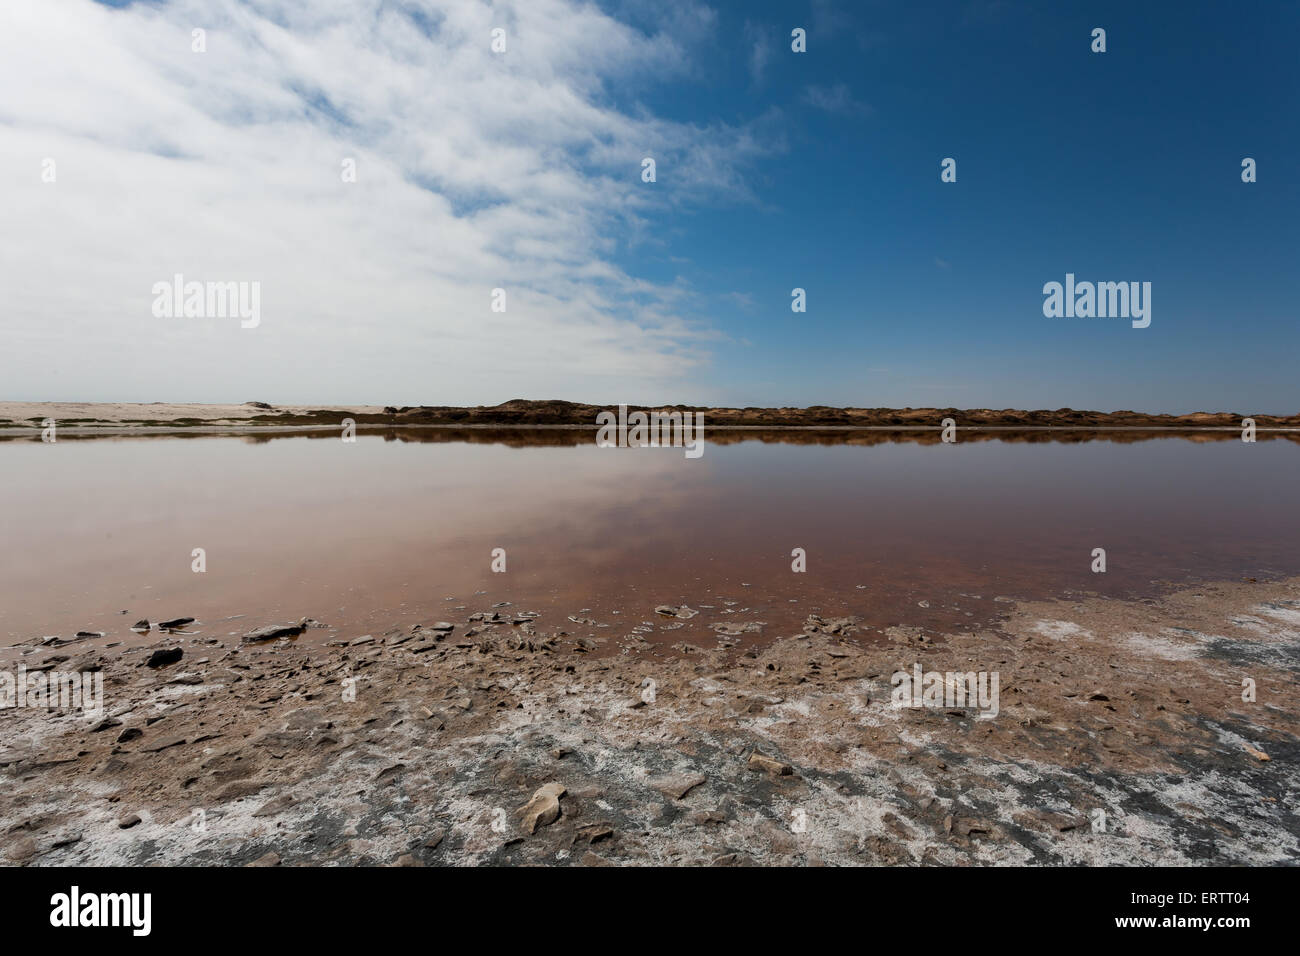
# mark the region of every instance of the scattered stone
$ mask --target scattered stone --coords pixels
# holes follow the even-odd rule
[[[38,845],[35,839],[31,837],[25,837],[15,842],[7,849],[6,854],[10,860],[16,863],[23,863],[37,856],[39,851]]]
[[[699,810],[691,812],[687,818],[692,824],[697,826],[706,825],[712,823],[721,824],[726,822],[727,818],[726,814],[718,810],[711,810],[709,811]]]
[[[171,665],[181,660],[183,656],[183,649],[179,647],[169,647],[155,650],[146,661],[146,666],[153,668],[157,668]]]
[[[159,629],[166,630],[178,629],[194,622],[196,618],[190,617],[182,617],[175,619],[162,622],[158,625]]]
[[[82,831],[77,830],[67,831],[60,835],[55,837],[51,843],[51,849],[58,849],[75,844],[81,841],[84,835]]]
[[[529,834],[535,833],[538,827],[549,825],[559,818],[561,811],[559,800],[568,790],[561,784],[553,782],[544,785],[535,792],[530,800],[520,811],[522,828]]]
[[[130,814],[120,820],[118,825],[120,829],[129,829],[141,823],[142,821],[141,817],[137,814]]]
[[[655,608],[655,612],[661,615],[681,619],[690,619],[698,615],[699,612],[685,605],[678,606],[660,605]]]
[[[748,763],[749,769],[766,772],[775,776],[785,776],[793,774],[793,770],[790,765],[766,756],[760,753],[756,752],[751,754]]]
[[[252,643],[268,641],[283,637],[295,637],[300,635],[306,630],[307,624],[306,619],[297,624],[268,625],[246,633],[241,638],[241,642]]]
[[[590,844],[593,844],[612,837],[614,832],[611,826],[603,823],[597,823],[584,826],[579,828],[576,834],[576,840],[584,840]]]
[[[707,778],[701,774],[671,774],[650,780],[649,785],[654,789],[677,800],[683,799],[690,791],[706,782]]]

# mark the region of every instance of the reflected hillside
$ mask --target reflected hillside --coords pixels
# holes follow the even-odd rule
[[[403,443],[494,445],[513,447],[578,447],[594,444],[596,428],[575,426],[437,426],[380,427],[360,425],[357,434]],[[994,442],[1013,444],[1078,444],[1095,442],[1129,444],[1161,440],[1177,440],[1194,443],[1241,442],[1241,432],[1236,428],[1190,429],[1185,427],[1160,429],[1100,428],[1012,428],[992,426],[959,426],[957,443]],[[752,442],[767,444],[865,447],[892,444],[942,445],[940,428],[772,428],[705,426],[705,444],[721,446]],[[79,431],[71,427],[59,430],[58,441],[130,441],[227,437],[251,444],[264,444],[292,437],[336,442],[341,437],[338,425],[279,429],[269,426],[254,431],[223,428],[189,428],[103,431]],[[1256,440],[1300,443],[1300,431],[1274,431],[1260,429]],[[41,442],[39,432],[0,432],[0,442]]]

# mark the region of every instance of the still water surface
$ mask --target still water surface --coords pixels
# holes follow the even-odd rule
[[[702,458],[687,461],[681,449],[597,448],[589,434],[428,431],[384,436],[363,433],[350,445],[331,435],[168,437],[0,442],[5,501],[0,520],[0,644],[86,629],[126,638],[135,619],[199,618],[194,630],[220,636],[266,623],[312,617],[347,637],[442,619],[458,621],[499,601],[540,612],[543,631],[578,613],[612,625],[597,636],[618,637],[663,604],[728,607],[736,620],[765,620],[765,637],[796,631],[808,612],[861,614],[872,625],[968,626],[1006,609],[995,597],[1151,593],[1160,583],[1300,573],[1300,445],[1290,441],[1193,441],[1173,436],[1133,442],[964,441],[951,445],[902,440],[857,444],[829,435],[814,445],[772,435],[709,443]],[[652,640],[715,642],[702,617],[685,628],[647,636]],[[1106,548],[1108,573],[1092,574],[1092,550]],[[807,551],[807,573],[790,571],[794,547]],[[489,570],[494,548],[506,549],[506,574]],[[190,570],[195,547],[206,550],[206,573]]]

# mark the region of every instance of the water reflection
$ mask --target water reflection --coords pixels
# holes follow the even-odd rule
[[[1300,573],[1300,516],[1287,505],[1300,472],[1293,436],[1245,445],[1234,432],[1175,437],[1160,432],[960,431],[958,444],[942,445],[937,431],[708,430],[704,458],[686,461],[678,449],[598,449],[591,429],[405,428],[361,432],[351,445],[334,432],[81,438],[62,434],[54,446],[27,439],[0,444],[10,506],[0,515],[0,635],[13,640],[86,629],[123,633],[134,619],[195,616],[215,635],[277,620],[314,617],[353,635],[466,614],[502,600],[543,612],[542,626],[562,626],[570,613],[608,623],[597,637],[622,636],[642,620],[657,624],[652,640],[716,640],[702,619],[670,632],[651,613],[656,604],[715,605],[711,620],[763,621],[766,636],[795,631],[809,612],[858,614],[880,627],[903,623],[942,629],[990,622],[1007,606],[995,597],[1148,593],[1162,582]],[[506,574],[490,572],[490,554],[498,546],[508,553]],[[1091,551],[1107,548],[1108,573],[1091,574]],[[791,572],[791,550],[807,551],[808,573]],[[207,572],[189,570],[196,546],[207,552]]]

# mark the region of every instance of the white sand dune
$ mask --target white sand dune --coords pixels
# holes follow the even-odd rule
[[[276,406],[270,410],[250,404],[124,403],[6,402],[0,402],[0,427],[12,422],[38,426],[40,420],[51,418],[61,425],[75,424],[84,425],[98,423],[129,426],[141,422],[164,423],[192,419],[215,424],[239,423],[260,415],[310,412],[324,406]],[[329,408],[358,413],[377,413],[383,411],[383,406],[356,406],[338,405]]]

